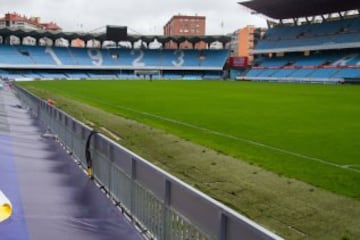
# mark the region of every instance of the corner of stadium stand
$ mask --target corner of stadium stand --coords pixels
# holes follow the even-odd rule
[[[237,76],[239,80],[289,82],[332,83],[360,83],[360,19],[359,15],[360,1],[354,0],[345,1],[327,0],[304,1],[298,0],[278,0],[274,1],[258,0],[238,2],[243,6],[250,9],[252,13],[262,15],[268,19],[268,29],[263,37],[256,45],[253,51],[255,59],[251,67]]]

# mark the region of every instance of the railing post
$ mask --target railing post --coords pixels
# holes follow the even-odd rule
[[[135,189],[136,183],[135,185],[136,177],[136,160],[137,159],[133,158],[131,160],[131,187],[130,204],[130,212],[133,213],[134,213],[135,209],[135,193],[136,195]],[[133,218],[132,220],[134,220]]]
[[[113,145],[109,143],[107,143],[107,155],[110,163],[108,171],[108,175],[109,179],[108,184],[109,196],[112,196],[113,189],[112,188],[112,183],[113,173],[112,169],[114,168],[114,156]]]
[[[224,212],[221,212],[219,218],[219,222],[218,235],[217,240],[226,240],[227,238],[226,234],[227,226],[227,217]]]
[[[163,221],[162,219],[163,227],[163,234],[162,239],[165,240],[166,240],[168,235],[169,229],[168,229],[170,225],[168,223],[168,217],[169,207],[171,200],[171,182],[167,179],[165,179],[164,199],[163,210],[163,217],[162,215]]]
[[[34,101],[34,104],[36,104],[37,108],[36,109],[36,116],[39,120],[40,118],[40,112],[41,106],[41,102],[39,99],[36,103]]]

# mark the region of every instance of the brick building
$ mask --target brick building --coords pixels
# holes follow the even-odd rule
[[[0,28],[15,28],[27,30],[44,30],[61,31],[62,29],[56,23],[52,22],[42,23],[40,17],[27,17],[23,15],[21,15],[17,13],[7,13],[2,17],[0,17]],[[28,44],[33,45],[35,44],[35,39],[27,38],[26,37],[23,41],[24,44]],[[12,37],[11,36],[10,43],[11,44],[19,44],[19,39]]]
[[[174,15],[166,24],[163,29],[164,29],[164,35],[167,36],[204,36],[206,31],[206,16],[194,16],[178,15]],[[202,42],[198,43],[194,46],[189,42],[180,42],[179,48],[183,49],[190,48],[203,49],[207,47],[206,43]],[[176,48],[178,47],[177,43],[171,42],[166,44],[164,48]]]
[[[26,17],[26,16],[15,13],[7,13],[3,16],[5,17],[0,18],[0,28],[7,27],[16,28],[20,28],[30,30],[52,30],[56,31],[61,29],[56,23],[52,22],[45,23],[41,23],[41,21],[40,17]]]
[[[234,32],[232,35],[231,47],[232,51],[232,56],[237,57],[247,57],[250,63],[253,61],[254,57],[252,52],[257,41],[263,36],[266,31],[266,29],[261,28],[257,28],[253,26],[250,25],[245,27]]]

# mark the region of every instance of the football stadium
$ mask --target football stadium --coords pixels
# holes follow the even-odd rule
[[[130,34],[129,27],[108,25],[99,32],[70,32],[46,29],[36,30],[12,27],[7,21],[0,29],[0,239],[29,240],[97,239],[221,240],[294,239],[360,239],[360,124],[357,120],[360,116],[360,2],[355,0],[342,1],[326,0],[303,1],[297,0],[253,0],[230,3],[265,19],[269,28],[258,38],[252,51],[254,59],[235,56],[231,44],[233,39],[229,34],[207,35],[186,34],[179,36]],[[71,46],[73,40],[82,42],[83,46]],[[34,44],[24,44],[29,37]]]

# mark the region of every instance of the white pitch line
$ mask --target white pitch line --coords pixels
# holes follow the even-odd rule
[[[342,165],[343,168],[360,168],[360,165],[354,164],[350,164],[346,165]]]
[[[243,142],[268,149],[287,154],[293,156],[321,163],[322,164],[353,172],[360,173],[359,169],[350,168],[355,165],[342,165],[318,158],[309,156],[299,153],[288,150],[273,146],[262,143],[248,139],[235,136],[206,128],[188,123],[170,118],[154,114],[149,113],[144,111],[140,111],[135,109],[130,108],[111,104],[81,95],[78,95],[78,97],[86,98],[99,103],[113,107],[129,111],[146,116],[158,119],[172,123],[195,129],[215,135]]]
[[[215,135],[239,141],[269,149],[283,153],[293,156],[302,158],[314,161],[341,169],[343,169],[355,172],[360,173],[360,170],[351,168],[354,165],[347,165],[347,167],[328,161],[318,158],[309,156],[299,153],[280,148],[265,144],[251,140],[239,137],[224,133],[213,130],[199,126],[188,123],[173,119],[142,111],[139,111],[131,108],[120,106],[112,106],[136,113],[155,118],[187,127],[199,130]]]

